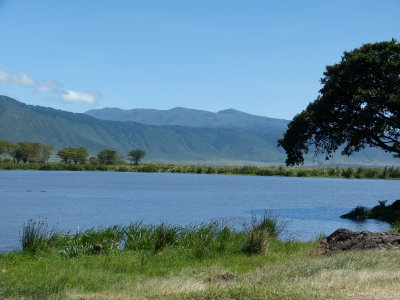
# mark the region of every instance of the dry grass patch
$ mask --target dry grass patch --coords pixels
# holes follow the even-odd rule
[[[73,300],[82,299],[92,300],[115,299],[297,299],[338,299],[359,300],[382,299],[400,299],[400,252],[391,252],[366,251],[357,253],[345,253],[329,257],[317,256],[304,257],[278,263],[270,263],[241,275],[235,276],[235,280],[221,281],[207,279],[216,278],[224,274],[222,269],[214,266],[207,270],[200,270],[197,274],[193,270],[174,277],[148,279],[133,285],[120,286],[103,292],[88,294],[82,294],[76,293],[72,298]]]

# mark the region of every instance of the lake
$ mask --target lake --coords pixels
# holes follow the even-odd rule
[[[139,173],[93,172],[0,171],[0,251],[8,251],[18,249],[23,224],[29,219],[44,220],[53,228],[76,231],[93,227],[119,224],[124,225],[137,221],[154,224],[162,221],[173,224],[184,225],[213,220],[227,220],[240,227],[244,220],[249,220],[252,213],[260,215],[266,211],[270,214],[278,216],[280,220],[288,222],[286,231],[282,235],[283,239],[309,240],[321,234],[329,234],[339,228],[347,228],[357,230],[383,231],[389,228],[387,223],[376,221],[355,222],[338,217],[359,205],[371,207],[378,204],[378,200],[388,200],[389,203],[400,198],[400,181],[390,180],[342,179],[322,178],[271,177],[216,175]]]

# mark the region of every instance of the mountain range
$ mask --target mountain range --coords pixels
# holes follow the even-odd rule
[[[289,121],[257,116],[231,109],[221,111],[217,113],[181,108],[166,110],[141,109],[125,110],[110,108],[91,110],[84,114],[70,112],[39,106],[28,105],[6,96],[0,96],[0,140],[7,140],[15,143],[21,141],[33,141],[54,146],[56,150],[66,147],[86,147],[92,155],[103,149],[114,149],[123,155],[135,148],[146,150],[146,161],[162,162],[241,165],[246,164],[275,165],[283,165],[285,158],[285,152],[276,146],[277,139],[281,137]],[[378,149],[371,149],[361,151],[349,158],[338,155],[326,163],[322,157],[307,159],[306,163],[310,165],[374,165],[378,166],[400,164],[392,156]]]
[[[122,121],[131,121],[145,124],[166,126],[164,125],[173,125],[191,127],[228,128],[257,129],[275,130],[276,129],[282,132],[286,127],[289,121],[281,119],[277,119],[260,116],[251,115],[237,110],[231,109],[222,110],[216,113],[212,112],[179,107],[168,110],[144,109],[137,109],[125,110],[117,108],[111,108],[95,109],[87,111],[86,114],[103,120]]]

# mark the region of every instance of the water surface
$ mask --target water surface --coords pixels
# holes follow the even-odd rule
[[[340,227],[355,230],[383,231],[389,228],[388,224],[377,221],[355,222],[338,217],[359,205],[374,206],[381,200],[393,201],[400,198],[400,181],[390,180],[272,177],[213,175],[139,173],[43,171],[0,171],[0,251],[14,250],[18,248],[23,223],[30,219],[44,219],[52,227],[74,231],[91,227],[130,223],[136,221],[147,223],[157,223],[164,221],[173,224],[188,224],[214,220],[229,220],[237,225],[253,213],[261,214],[266,210],[275,215],[279,215],[281,220],[289,221],[286,232],[281,237],[302,240],[312,239],[321,234],[329,234]]]

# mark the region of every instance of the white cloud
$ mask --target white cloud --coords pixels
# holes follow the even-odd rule
[[[63,90],[61,90],[62,84],[54,80],[49,80],[51,81],[46,81],[38,83],[37,90],[38,91],[44,93],[55,93],[62,94],[63,92]]]
[[[86,103],[91,104],[95,103],[96,99],[95,95],[91,94],[92,93],[79,92],[71,90],[65,90],[61,97],[63,101],[68,103],[73,102],[82,102]]]
[[[65,90],[61,87],[63,86],[60,82],[53,80],[43,81],[39,81],[29,76],[25,73],[21,72],[21,73],[12,75],[5,71],[0,69],[0,82],[4,82],[11,83],[21,86],[33,88],[37,92],[49,94],[55,94],[59,96],[64,103],[74,103],[78,102],[90,104],[94,104],[99,96],[101,94],[97,93],[82,92],[71,90]]]
[[[33,86],[37,84],[36,80],[35,80],[24,73],[18,73],[20,74],[13,75],[11,79],[12,82],[18,85],[27,86]]]
[[[37,89],[39,92],[46,93],[55,93],[56,91],[55,92],[54,88],[46,86],[38,86]]]
[[[2,70],[0,70],[0,81],[8,81],[10,76],[8,73]]]

